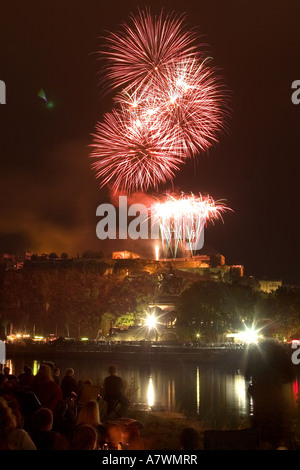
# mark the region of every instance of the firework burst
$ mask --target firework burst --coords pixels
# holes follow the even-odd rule
[[[162,97],[160,111],[160,120],[171,129],[177,128],[177,134],[183,152],[189,157],[193,156],[202,151],[205,151],[213,142],[217,142],[217,137],[224,126],[224,91],[218,76],[213,68],[209,68],[207,64],[208,60],[201,62],[194,59],[182,61],[170,68],[166,77],[166,86],[161,89],[159,93]]]
[[[120,112],[114,111],[105,115],[104,122],[98,124],[94,135],[93,150],[91,157],[97,158],[92,167],[96,170],[96,176],[102,180],[101,187],[112,182],[112,188],[114,192],[119,190],[129,192],[144,190],[150,187],[157,187],[159,182],[164,182],[174,177],[174,173],[182,161],[177,143],[176,136],[166,138],[159,127],[155,126],[150,120],[145,121],[137,113],[131,113],[126,110]]]
[[[91,155],[95,161],[92,166],[96,171],[96,177],[102,180],[101,187],[112,182],[114,191],[123,190],[128,191],[147,190],[151,187],[157,189],[159,183],[163,183],[173,179],[178,168],[187,159],[207,150],[218,139],[218,134],[224,127],[225,108],[224,93],[215,69],[208,66],[208,59],[204,59],[195,46],[195,34],[184,29],[183,17],[174,14],[154,16],[147,10],[131,17],[132,25],[124,24],[122,32],[109,34],[108,41],[108,51],[104,54],[107,60],[106,76],[112,87],[119,90],[114,99],[117,108],[104,116],[104,120],[96,125]]]
[[[159,16],[152,16],[149,9],[140,12],[135,16],[131,15],[131,25],[123,24],[123,30],[118,33],[110,33],[107,39],[107,51],[103,51],[103,55],[107,59],[106,76],[114,88],[118,87],[128,89],[148,88],[162,80],[169,67],[183,58],[194,57],[197,53],[195,42],[196,37],[195,33],[184,29],[184,16],[172,13],[164,16],[162,12]]]
[[[222,218],[222,214],[227,210],[231,210],[221,201],[216,201],[210,196],[205,197],[200,194],[199,196],[181,194],[180,197],[168,194],[163,201],[158,201],[151,206],[151,211],[154,224],[158,224],[160,230],[162,245],[165,251],[169,248],[175,253],[179,247],[193,251],[190,247],[195,247],[199,246],[199,241],[204,228],[208,222],[213,222]]]

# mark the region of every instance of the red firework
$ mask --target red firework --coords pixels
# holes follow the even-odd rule
[[[182,160],[180,156],[181,150],[177,144],[178,140],[175,135],[165,135],[155,123],[142,121],[138,116],[123,109],[120,113],[114,110],[104,116],[104,122],[97,124],[92,146],[94,149],[90,157],[97,159],[92,166],[96,171],[96,177],[102,180],[101,187],[111,182],[114,192],[121,190],[128,192],[146,190],[150,187],[157,187],[159,182],[165,182],[174,177],[174,173],[178,168]]]
[[[178,138],[183,152],[189,157],[194,155],[209,148],[217,139],[218,134],[224,128],[225,106],[225,95],[221,85],[221,81],[214,69],[208,67],[207,60],[201,62],[195,59],[189,59],[177,63],[170,67],[165,77],[165,86],[161,88],[158,93],[162,97],[160,109],[160,119],[172,129],[176,128]]]
[[[109,50],[106,54],[108,62],[107,75],[114,88],[124,87],[115,97],[118,108],[104,117],[104,122],[97,124],[94,136],[92,157],[98,160],[93,164],[97,177],[102,179],[101,187],[113,181],[113,189],[131,191],[146,190],[150,187],[157,188],[158,184],[173,179],[175,172],[185,160],[208,148],[217,140],[217,136],[224,126],[224,93],[222,89],[221,82],[214,69],[208,66],[207,59],[203,60],[199,52],[194,45],[194,33],[183,31],[183,16],[171,15],[153,17],[148,10],[131,18],[133,23],[132,28],[125,24],[123,32],[116,34],[112,33],[108,38]]]
[[[184,29],[184,16],[172,13],[164,16],[162,12],[159,16],[152,16],[148,9],[144,12],[140,12],[135,16],[131,15],[132,25],[124,24],[123,30],[118,33],[110,33],[107,39],[108,50],[103,52],[107,60],[106,76],[111,82],[113,87],[132,88],[137,89],[152,86],[153,83],[160,82],[170,65],[174,64],[178,59],[194,57],[197,53],[195,43],[196,36],[195,33]]]

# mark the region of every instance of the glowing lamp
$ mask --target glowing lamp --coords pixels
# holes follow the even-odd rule
[[[148,317],[147,317],[145,322],[146,326],[150,329],[155,327],[156,325],[156,321],[157,321],[155,316],[152,314],[153,315],[148,315]]]
[[[244,342],[248,344],[255,343],[258,341],[259,337],[258,332],[252,328],[245,328],[247,329],[243,332],[239,334],[239,339]]]

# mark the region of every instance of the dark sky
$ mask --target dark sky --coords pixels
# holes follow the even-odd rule
[[[90,168],[89,147],[95,123],[112,107],[112,96],[104,97],[98,85],[99,64],[95,53],[101,46],[100,37],[108,30],[118,30],[121,23],[146,4],[131,2],[103,2],[99,0],[27,1],[2,2],[0,16],[0,79],[6,83],[6,104],[0,107],[0,188],[1,194],[0,217],[0,252],[17,252],[27,249],[33,252],[66,252],[73,256],[87,249],[115,249],[126,247],[119,242],[105,248],[96,236],[96,208],[101,202],[110,200],[109,188],[100,189]],[[159,13],[161,9],[187,14],[187,22],[192,27],[197,27],[202,40],[209,44],[215,65],[221,69],[231,94],[232,113],[228,131],[208,154],[200,157],[196,168],[191,164],[184,165],[173,181],[174,187],[188,193],[209,193],[216,199],[225,199],[234,212],[225,214],[225,223],[218,222],[206,230],[204,251],[212,249],[225,255],[228,264],[244,264],[246,274],[299,284],[299,181],[300,105],[294,105],[291,100],[293,81],[300,80],[300,2],[271,0],[199,0],[194,3],[188,0],[167,2],[151,1],[152,13]],[[38,94],[42,88],[55,107],[48,109]],[[142,245],[130,242],[130,249],[140,251]],[[161,191],[168,189],[166,184]]]

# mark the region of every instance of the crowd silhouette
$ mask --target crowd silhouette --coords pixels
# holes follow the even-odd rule
[[[149,441],[143,438],[143,423],[130,417],[130,403],[124,392],[124,383],[115,366],[110,366],[102,386],[94,385],[91,380],[80,381],[76,379],[75,372],[72,368],[67,368],[61,379],[59,370],[51,363],[40,363],[39,371],[34,375],[30,367],[26,364],[20,376],[13,375],[7,366],[0,373],[0,450],[154,450],[149,447]],[[267,449],[288,448],[294,445],[291,431],[289,415],[284,408],[283,386],[293,380],[293,370],[279,346],[273,342],[267,341],[248,350],[245,375],[250,384],[248,391],[253,401],[252,427],[241,432],[208,430],[204,432],[204,449],[223,448],[261,448],[261,442]],[[186,451],[200,449],[200,436],[197,430],[187,426],[178,437],[178,450]],[[245,439],[249,441],[245,447]]]
[[[10,373],[9,367],[5,367],[0,374],[0,450],[100,450],[141,449],[145,448],[140,432],[143,427],[141,423],[133,419],[128,418],[127,413],[130,404],[123,391],[124,387],[122,379],[117,375],[115,366],[109,366],[109,374],[106,378],[102,387],[94,386],[90,379],[82,383],[76,379],[74,370],[70,368],[66,369],[65,373],[60,380],[60,370],[50,363],[42,363],[37,373],[33,375],[31,368],[26,364],[23,371],[18,377]],[[100,418],[100,410],[99,401],[101,397],[107,406],[104,416]]]

